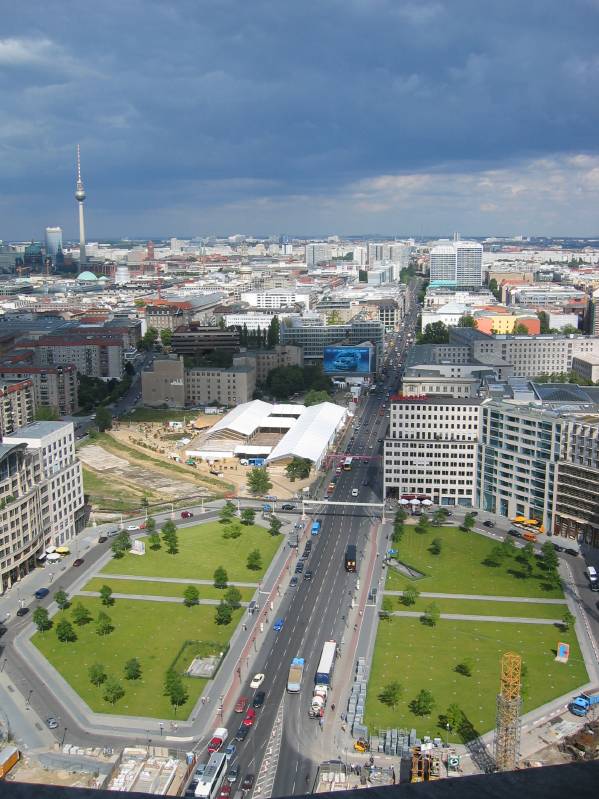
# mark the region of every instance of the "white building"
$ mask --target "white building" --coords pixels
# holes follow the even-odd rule
[[[391,402],[389,436],[384,443],[384,496],[408,500],[413,498],[428,499],[435,504],[468,506],[473,503],[475,488],[477,444],[479,427],[480,401],[474,398],[457,398],[441,395],[405,397]]]
[[[62,236],[62,229],[59,227],[46,227],[45,232],[45,242],[46,254],[51,257],[54,261],[58,252],[62,250],[63,243]]]
[[[321,262],[328,261],[332,258],[332,245],[322,242],[317,243],[305,244],[305,256],[308,267],[314,266]]]
[[[251,306],[258,309],[277,310],[283,308],[293,307],[295,304],[300,303],[304,305],[306,309],[310,309],[310,294],[306,292],[300,293],[293,290],[277,289],[269,289],[262,292],[242,292],[240,298],[242,302],[246,302]]]
[[[483,246],[477,242],[459,240],[451,241],[445,238],[432,247],[430,253],[430,280],[433,284],[478,287],[482,285],[482,266]]]

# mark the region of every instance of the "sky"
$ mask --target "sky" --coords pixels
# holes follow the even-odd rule
[[[62,225],[66,238],[77,235],[77,211],[74,196],[76,144],[81,144],[88,239],[229,234],[347,235],[373,232],[398,236],[448,234],[599,235],[599,0],[292,0],[26,0],[0,0],[0,240],[41,238],[46,225]]]

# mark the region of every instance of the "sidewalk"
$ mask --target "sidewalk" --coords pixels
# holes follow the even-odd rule
[[[452,614],[451,613],[440,613],[440,618],[448,620],[480,621],[485,622],[513,623],[555,625],[561,621],[558,619],[531,618],[529,617],[511,617],[484,615]],[[424,612],[414,611],[393,611],[389,614],[393,616],[404,617],[421,618]]]
[[[544,604],[552,604],[561,605],[565,604],[566,600],[557,599],[526,597],[503,596],[468,594],[457,594],[426,592],[419,592],[419,596],[426,598],[436,598],[457,599],[521,603]],[[402,596],[404,592],[393,590],[385,590],[383,594],[391,596]]]

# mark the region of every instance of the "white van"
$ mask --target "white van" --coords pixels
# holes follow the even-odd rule
[[[599,590],[599,582],[597,572],[594,566],[587,566],[586,572],[590,583],[591,590]]]

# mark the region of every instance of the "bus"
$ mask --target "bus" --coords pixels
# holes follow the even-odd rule
[[[315,677],[315,684],[320,685],[325,685],[330,686],[332,683],[332,678],[337,648],[336,641],[327,641],[324,645]]]
[[[311,534],[314,535],[318,535],[320,531],[321,527],[321,520],[317,520],[312,523],[311,530]]]
[[[353,461],[352,457],[348,457],[344,460],[343,465],[343,467],[342,467],[344,471],[351,471],[352,467],[352,463]]]
[[[197,785],[195,791],[195,797],[202,797],[202,799],[214,799],[219,791],[226,774],[227,766],[226,754],[222,753],[212,754],[204,772]]]
[[[348,544],[346,549],[344,563],[346,572],[356,572],[356,545],[352,544]]]

